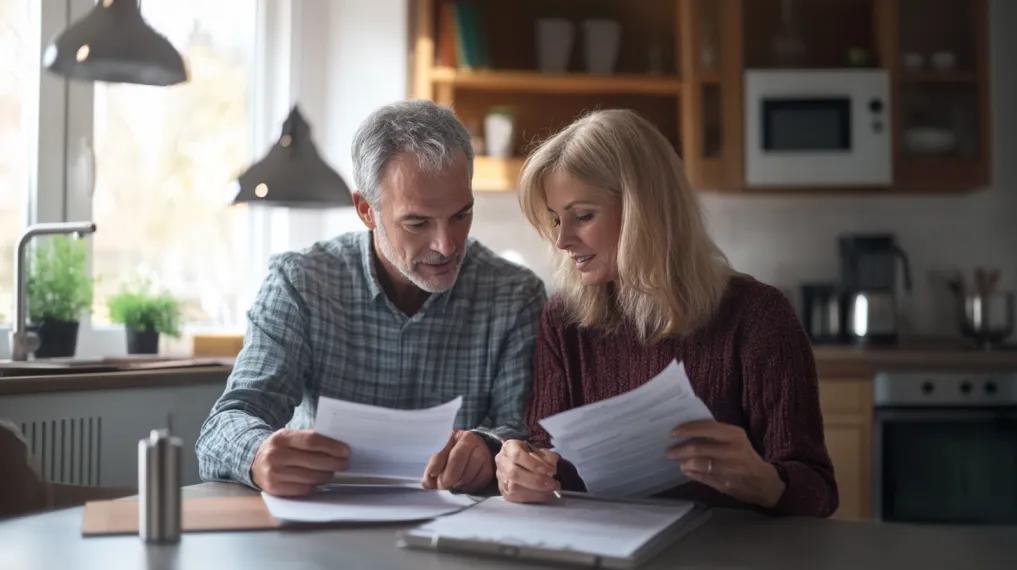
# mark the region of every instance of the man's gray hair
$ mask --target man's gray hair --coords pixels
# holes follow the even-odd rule
[[[357,189],[373,208],[379,208],[381,200],[381,181],[388,162],[395,156],[405,151],[415,155],[421,168],[432,173],[449,166],[459,150],[466,155],[468,166],[468,174],[472,179],[474,155],[468,132],[451,110],[426,100],[410,100],[387,105],[372,113],[357,130],[353,140],[352,151],[354,178]]]

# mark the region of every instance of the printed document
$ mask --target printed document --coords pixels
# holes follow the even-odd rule
[[[274,518],[285,521],[318,523],[325,522],[387,522],[424,520],[455,512],[474,504],[475,500],[465,495],[456,495],[449,492],[384,486],[369,486],[325,485],[306,497],[276,497],[263,492],[262,496],[270,513]]]
[[[693,391],[683,363],[672,362],[668,367],[644,385],[623,394],[566,411],[541,420],[540,424],[551,436],[551,442],[557,452],[574,464],[590,493],[618,496],[647,496],[689,481],[682,473],[678,462],[665,458],[666,449],[683,441],[671,435],[671,431],[680,424],[694,420],[713,419],[711,412]]]
[[[414,410],[392,409],[320,397],[314,431],[345,443],[350,447],[348,470],[336,474],[338,481],[348,478],[378,477],[419,483],[430,456],[443,448],[449,440],[462,400],[461,396],[433,408]]]
[[[508,547],[530,547],[590,553],[597,555],[623,558],[632,556],[643,545],[687,514],[695,506],[689,501],[661,501],[651,504],[615,502],[569,495],[560,503],[533,505],[508,502],[501,497],[492,497],[468,509],[451,516],[439,518],[413,530],[413,534],[451,539],[499,544]]]

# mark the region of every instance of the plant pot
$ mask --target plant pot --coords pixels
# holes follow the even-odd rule
[[[28,329],[37,333],[40,339],[40,347],[33,353],[36,358],[53,357],[71,357],[75,355],[79,325],[78,321],[43,320],[40,324],[29,326]]]
[[[141,330],[126,328],[127,348],[128,354],[158,354],[159,332],[155,331]]]
[[[566,71],[571,57],[575,35],[575,24],[569,20],[558,18],[543,18],[536,21],[536,35],[538,67],[543,73],[562,73]]]
[[[614,72],[620,46],[621,34],[621,26],[619,22],[608,19],[589,19],[582,22],[582,26],[584,38],[584,52],[587,71],[594,74],[610,74]]]

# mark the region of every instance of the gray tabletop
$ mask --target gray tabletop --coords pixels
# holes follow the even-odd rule
[[[326,529],[240,532],[185,533],[177,546],[147,546],[135,536],[80,537],[82,508],[74,508],[0,521],[0,566],[3,570],[66,568],[243,568],[247,570],[286,568],[311,568],[514,569],[534,566],[511,561],[397,548],[396,532],[408,525],[352,526]],[[642,567],[649,569],[823,568],[866,569],[997,568],[1011,570],[1017,567],[1017,527],[931,526],[877,523],[858,523],[793,517],[772,518],[745,511],[715,509],[709,521]],[[225,484],[203,484],[185,489],[186,496],[215,496],[251,493],[243,487]]]

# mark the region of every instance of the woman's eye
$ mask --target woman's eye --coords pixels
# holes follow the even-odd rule
[[[558,227],[560,224],[560,220],[557,218],[552,218],[552,227]]]
[[[586,222],[592,220],[595,214],[591,213],[587,213],[585,214],[577,215],[576,219],[582,222]]]

